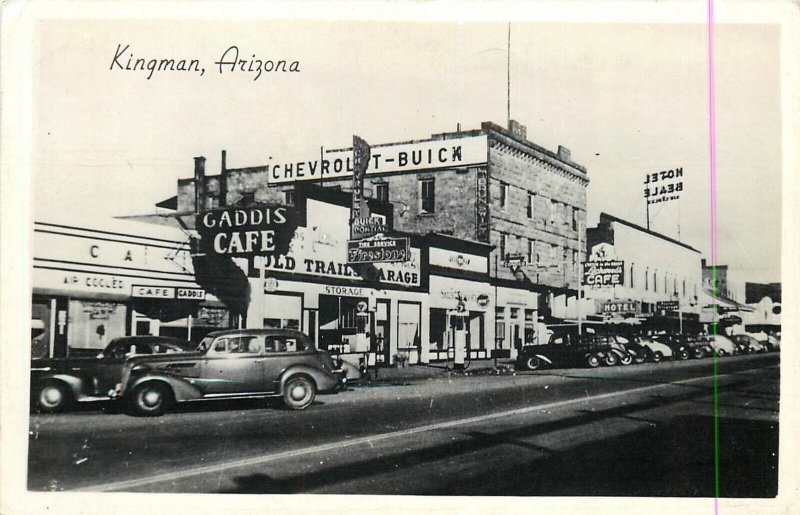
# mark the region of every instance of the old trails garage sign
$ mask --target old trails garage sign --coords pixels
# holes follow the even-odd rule
[[[583,263],[583,284],[591,287],[600,288],[612,286],[622,285],[624,278],[624,261],[618,260],[609,260],[607,261],[592,261]]]
[[[263,205],[254,207],[206,211],[196,217],[196,228],[200,235],[199,249],[200,253],[240,257],[259,255],[282,255],[287,253],[298,224],[297,216],[295,210],[282,205]]]

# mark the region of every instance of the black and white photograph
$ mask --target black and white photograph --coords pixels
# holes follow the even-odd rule
[[[218,3],[208,2],[11,2],[3,6],[3,326],[3,451],[4,513],[152,512],[364,512],[506,513],[511,510],[609,513],[678,510],[688,513],[790,513],[795,503],[796,447],[786,417],[798,401],[785,376],[795,371],[793,286],[796,206],[798,3],[701,1],[679,2],[567,3],[395,2]]]

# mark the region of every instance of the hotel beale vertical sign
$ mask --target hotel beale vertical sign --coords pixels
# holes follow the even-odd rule
[[[263,205],[246,208],[236,208],[207,211],[198,215],[196,219],[196,228],[200,235],[199,249],[200,253],[207,254],[227,255],[233,257],[247,257],[257,255],[281,255],[288,252],[290,243],[294,235],[298,222],[295,211],[286,206],[276,205]]]
[[[671,201],[672,200],[679,200],[683,187],[683,168],[679,168],[650,173],[647,174],[644,183],[644,196],[648,205]]]

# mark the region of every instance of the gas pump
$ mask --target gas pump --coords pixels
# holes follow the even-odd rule
[[[368,304],[364,300],[357,303],[356,322],[355,346],[354,351],[363,355],[360,359],[359,368],[362,374],[366,376],[368,371],[368,354],[370,350],[370,327],[371,313],[367,310]]]
[[[450,344],[454,350],[454,369],[461,370],[465,369],[465,362],[467,354],[467,327],[469,314],[462,299],[460,298],[456,309],[447,312],[447,325],[449,334],[448,339]]]

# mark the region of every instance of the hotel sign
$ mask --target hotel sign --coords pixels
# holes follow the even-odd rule
[[[488,136],[482,135],[442,140],[375,146],[371,148],[366,171],[367,175],[403,173],[479,165],[487,163],[488,147]],[[300,181],[316,181],[328,179],[339,179],[352,177],[354,169],[353,149],[347,149],[326,152],[322,158],[318,157],[272,161],[266,165],[269,185],[289,183]]]
[[[647,174],[644,183],[644,196],[648,205],[660,203],[674,200],[678,200],[683,189],[683,168],[679,168],[650,173]]]
[[[639,301],[619,301],[615,300],[613,301],[607,301],[602,304],[602,313],[605,315],[638,315],[641,311]]]

